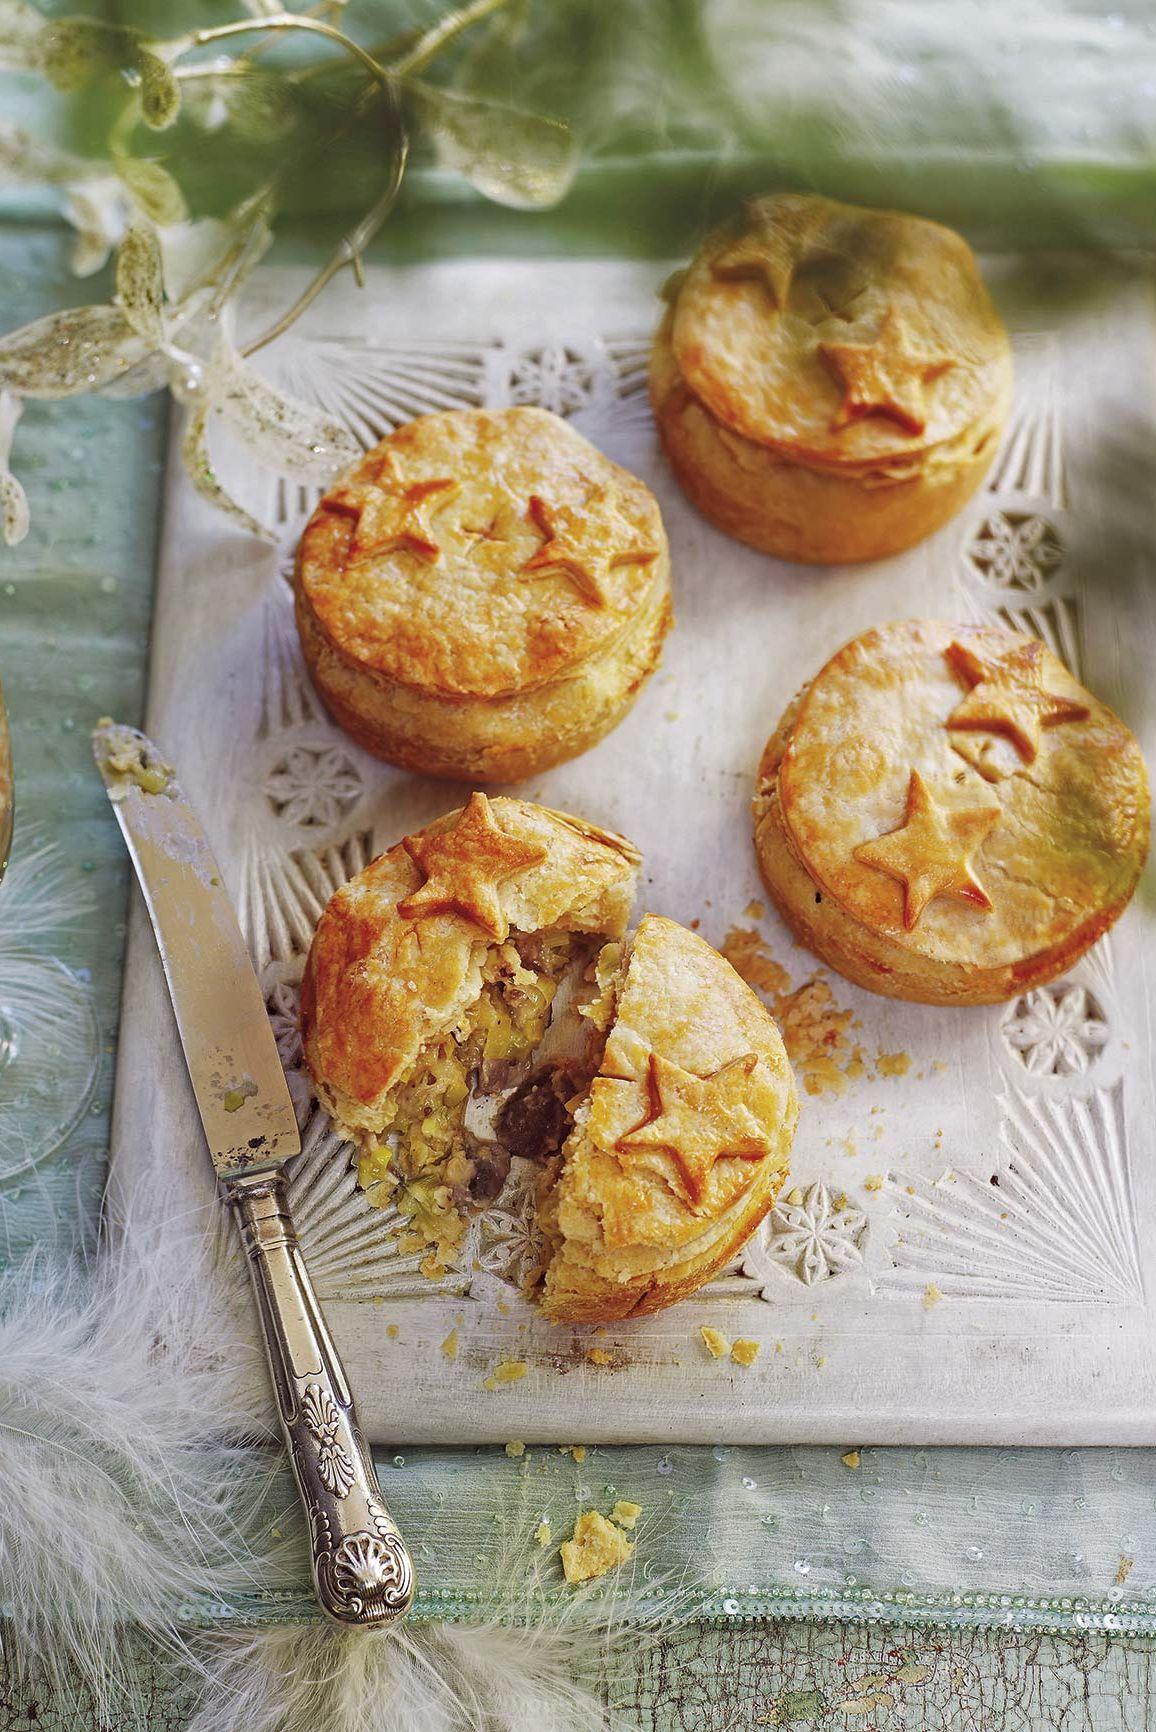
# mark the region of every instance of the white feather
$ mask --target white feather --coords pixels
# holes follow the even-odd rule
[[[84,879],[78,875],[72,858],[55,844],[20,834],[0,892],[0,968],[3,956],[28,949],[50,935],[59,935],[74,928],[93,912],[94,899]]]
[[[645,1533],[633,1565],[579,1589],[563,1586],[556,1555],[535,1545],[529,1483],[523,1482],[521,1499],[503,1500],[487,1525],[484,1512],[477,1519],[492,1532],[488,1601],[474,1610],[470,1623],[412,1622],[375,1633],[342,1630],[333,1625],[212,1635],[201,1651],[207,1677],[201,1707],[186,1732],[404,1732],[628,1732],[628,1721],[606,1705],[606,1686],[616,1671],[634,1672],[641,1651],[664,1629],[690,1615],[695,1596],[666,1582],[647,1581],[636,1565],[645,1548]]]
[[[628,1732],[628,1722],[605,1703],[606,1684],[617,1666],[634,1670],[641,1646],[654,1639],[655,1630],[625,1584],[602,1601],[578,1594],[568,1606],[528,1600],[503,1607],[503,1622],[410,1624],[375,1633],[344,1631],[331,1625],[214,1635],[203,1650],[207,1679],[201,1706],[186,1732],[405,1732]]]
[[[193,1593],[221,1596],[271,1580],[300,1580],[299,1553],[287,1573],[269,1534],[280,1513],[269,1505],[281,1458],[222,1438],[261,1433],[261,1412],[237,1353],[220,1334],[220,1308],[206,1258],[191,1247],[183,1282],[162,1281],[143,1234],[114,1235],[95,1261],[34,1258],[0,1277],[0,1589],[11,1638],[10,1661],[26,1679],[43,1678],[56,1690],[86,1689],[101,1712],[121,1698],[116,1724],[129,1725],[130,1678],[121,1662],[123,1626],[131,1623],[179,1653],[178,1609]]]

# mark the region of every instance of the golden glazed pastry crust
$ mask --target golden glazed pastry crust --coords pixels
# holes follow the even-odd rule
[[[375,1133],[383,1124],[383,1102],[429,1041],[453,1023],[478,992],[487,948],[516,930],[532,933],[546,927],[618,937],[627,924],[640,857],[628,841],[578,819],[522,800],[476,794],[466,808],[447,813],[418,835],[405,838],[337,890],[321,916],[309,953],[301,992],[301,1024],[304,1053],[324,1107],[353,1133]],[[438,838],[450,839],[440,855],[429,848]]]
[[[334,484],[313,513],[297,551],[295,586],[298,629],[314,682],[335,719],[366,748],[403,766],[437,775],[499,781],[517,779],[586,749],[618,722],[656,664],[671,620],[668,549],[658,506],[645,484],[607,459],[565,422],[541,409],[515,408],[425,415],[399,428]]]
[[[545,1202],[544,1215],[553,1255],[546,1271],[542,1304],[549,1315],[572,1322],[609,1321],[656,1311],[688,1295],[726,1265],[769,1211],[784,1181],[798,1114],[797,1098],[782,1039],[767,1009],[726,960],[695,934],[665,918],[647,915],[638,927],[618,989],[615,1013],[599,1070],[566,1148],[561,1176]]]
[[[918,541],[949,519],[978,486],[993,457],[1010,396],[1011,368],[1008,340],[965,241],[943,226],[898,213],[863,210],[811,196],[787,195],[749,203],[740,221],[713,233],[674,290],[651,356],[651,395],[663,443],[682,486],[702,511],[728,533],[783,558],[827,563],[884,557]]]
[[[902,620],[870,631],[841,648],[790,706],[764,751],[754,808],[756,847],[766,882],[781,912],[803,942],[858,984],[887,995],[935,1003],[997,1003],[1063,973],[1117,920],[1135,889],[1148,851],[1149,789],[1138,742],[1118,717],[1083,688],[1039,640],[1005,629]]]
[[[460,1149],[415,1172],[411,1149],[427,1150],[448,1110],[437,1078],[461,1079],[445,1062],[445,1043],[473,1041],[495,981],[518,994],[517,950],[533,996],[535,945],[557,946],[560,934],[594,934],[577,958],[590,987],[577,1014],[587,1055],[576,1072],[570,1055],[549,1060],[564,1081],[566,1124],[554,1146],[514,1149],[540,1163],[544,1309],[559,1320],[603,1321],[658,1309],[694,1290],[730,1260],[770,1207],[784,1179],[798,1106],[784,1046],[767,1009],[725,960],[694,934],[664,918],[645,916],[632,940],[620,946],[640,858],[624,839],[524,801],[475,794],[467,805],[392,848],[336,893],[322,915],[308,959],[302,991],[303,1048],[322,1103],[376,1161],[390,1135],[411,1152],[388,1157],[405,1182],[401,1208],[420,1189],[422,1210],[449,1212],[453,1229],[425,1222],[422,1242],[455,1251],[463,1237],[453,1174],[470,1176]],[[540,1025],[513,1096],[541,1077],[554,1026]],[[398,1109],[415,1075],[436,1080],[406,1122]],[[457,1101],[461,1142],[470,1142],[469,1108]],[[416,1119],[421,1136],[406,1143]]]

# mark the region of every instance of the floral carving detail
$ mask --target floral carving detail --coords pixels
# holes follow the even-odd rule
[[[537,1174],[531,1163],[517,1159],[512,1165],[511,1174],[496,1203],[479,1220],[476,1262],[481,1271],[520,1289],[526,1286],[543,1267],[546,1257],[544,1241],[538,1227],[536,1213]]]
[[[1040,1076],[1081,1074],[1087,1071],[1109,1039],[1109,1029],[1095,1000],[1084,986],[1036,988],[1013,1003],[1001,1026],[1007,1044],[1031,1074]]]
[[[563,346],[557,345],[523,353],[512,363],[509,382],[511,404],[537,406],[563,416],[586,407],[592,402],[595,392],[595,371],[590,363]]]
[[[1046,519],[1030,514],[995,512],[985,523],[969,551],[969,558],[974,568],[985,581],[999,588],[1037,591],[1062,562],[1062,550],[1056,531]]]
[[[808,1285],[840,1274],[862,1263],[862,1243],[867,1227],[867,1216],[841,1196],[833,1200],[825,1182],[815,1181],[796,1202],[789,1199],[800,1195],[796,1190],[780,1198],[770,1217],[769,1253],[773,1261]]]
[[[266,1000],[268,1013],[282,1065],[287,1070],[300,1066],[303,1061],[303,1053],[300,1027],[298,993],[291,981],[283,979],[277,981],[267,992]]]
[[[353,1483],[354,1477],[353,1464],[340,1438],[341,1415],[329,1393],[321,1385],[311,1384],[306,1387],[302,1401],[302,1414],[307,1428],[318,1447],[318,1473],[324,1485],[337,1497],[346,1497]]]
[[[361,779],[353,763],[340,747],[297,745],[290,747],[266,779],[265,792],[275,814],[281,819],[304,828],[322,828],[336,825],[355,805],[362,791]]]
[[[299,1015],[299,989],[295,980],[290,978],[276,978],[264,987],[267,1011],[299,1126],[303,1126],[310,1113],[313,1099],[313,1087],[305,1067]]]

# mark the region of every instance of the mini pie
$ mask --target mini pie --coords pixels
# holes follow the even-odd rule
[[[754,805],[756,847],[764,877],[779,910],[800,939],[852,981],[884,995],[938,1004],[978,1004],[1007,1000],[1064,972],[1116,921],[1134,892],[1148,852],[1149,792],[1139,744],[1121,719],[1082,687],[1040,640],[1008,629],[901,620],[869,631],[843,647],[792,702],[764,751]]]
[[[359,1181],[375,1203],[399,1208],[426,1273],[437,1276],[461,1255],[469,1216],[502,1193],[515,1159],[536,1169],[541,1256],[525,1283],[551,1316],[572,1321],[607,1321],[656,1310],[693,1291],[730,1260],[772,1205],[783,1182],[797,1115],[794,1085],[778,1029],[763,1005],[723,958],[699,937],[668,919],[648,915],[625,937],[640,856],[625,839],[537,805],[475,793],[467,805],[396,845],[338,891],[323,912],[310,952],[301,995],[304,1049],[321,1101],[359,1145]]]
[[[320,501],[301,538],[295,569],[296,622],[313,681],[333,718],[365,748],[398,765],[438,776],[500,782],[521,778],[586,750],[619,722],[656,664],[672,618],[668,548],[657,503],[643,482],[611,462],[564,421],[538,408],[427,414],[397,429],[341,478]]]
[[[784,195],[750,202],[737,222],[712,233],[684,276],[668,289],[669,306],[652,351],[650,396],[669,461],[689,498],[717,527],[761,550],[792,561],[833,563],[883,558],[919,541],[948,520],[976,490],[995,453],[1011,392],[1009,341],[965,241],[946,227],[901,213],[864,210],[809,195]]]

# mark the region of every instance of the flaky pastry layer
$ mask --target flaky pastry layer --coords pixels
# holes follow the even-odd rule
[[[362,1184],[385,1200],[401,1185],[399,1207],[434,1254],[430,1273],[438,1273],[460,1245],[472,1201],[489,1201],[509,1170],[511,1150],[540,1166],[543,1307],[556,1318],[596,1322],[660,1308],[691,1291],[724,1265],[770,1207],[784,1178],[798,1108],[785,1050],[769,1012],[724,959],[699,937],[665,918],[646,916],[626,946],[621,945],[639,857],[624,839],[524,801],[475,795],[467,806],[397,845],[336,893],[322,916],[308,960],[302,994],[303,1047],[322,1103],[360,1144]],[[572,992],[578,1045],[550,1014]],[[471,1116],[473,1090],[497,1095],[485,1130]]]
[[[756,847],[764,878],[780,910],[802,941],[856,983],[889,996],[946,1004],[1001,1002],[1064,972],[1120,917],[1136,887],[1148,851],[1148,780],[1138,743],[1122,721],[1076,681],[1053,654],[1023,633],[930,621],[901,621],[877,628],[844,646],[790,705],[764,752],[754,804]],[[980,667],[1017,674],[1009,686],[975,679]],[[1039,716],[1038,736],[1016,740],[1009,726]]]
[[[994,456],[1010,398],[1011,366],[1008,339],[966,243],[949,229],[899,213],[864,210],[809,195],[787,195],[750,202],[737,220],[712,233],[683,277],[669,287],[669,305],[651,354],[651,397],[664,446],[682,486],[701,511],[727,533],[779,557],[816,564],[881,558],[915,544],[946,522],[976,489]]]
[[[320,694],[336,720],[368,750],[405,767],[441,776],[496,781],[517,779],[584,751],[620,720],[656,663],[671,620],[669,552],[657,503],[644,483],[605,457],[565,421],[541,409],[517,407],[426,415],[400,427],[336,482],[322,499],[302,535],[295,568],[295,612],[305,656]]]

